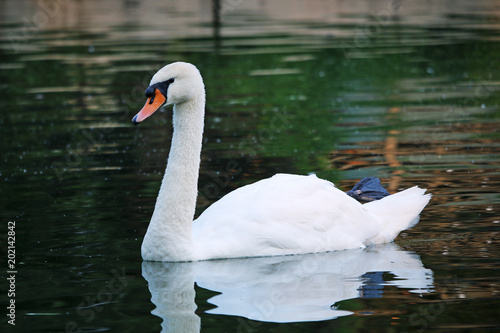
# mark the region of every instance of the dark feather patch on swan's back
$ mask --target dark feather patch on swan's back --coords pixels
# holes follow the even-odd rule
[[[358,182],[351,190],[345,193],[361,202],[368,202],[382,199],[390,194],[381,184],[380,180],[376,177],[365,177]]]

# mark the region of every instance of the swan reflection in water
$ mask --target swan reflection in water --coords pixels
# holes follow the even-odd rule
[[[305,321],[318,321],[331,319],[352,314],[352,312],[338,309],[336,304],[341,301],[356,298],[382,297],[384,285],[396,286],[414,293],[426,293],[432,290],[433,281],[432,270],[424,268],[418,255],[401,249],[394,242],[365,249],[350,250],[313,254],[206,261],[181,263],[142,262],[142,273],[148,284],[156,309],[151,313],[163,319],[162,332],[200,332],[200,319],[195,313],[196,308],[194,283],[202,288],[221,293],[207,300],[217,306],[206,313],[239,316],[258,321],[286,323]],[[381,275],[387,271],[395,276],[389,281],[384,281]]]

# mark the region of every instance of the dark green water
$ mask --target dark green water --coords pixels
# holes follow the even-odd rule
[[[500,60],[500,5],[493,1],[237,1],[221,1],[219,14],[214,14],[211,2],[113,1],[4,1],[0,3],[1,221],[2,332],[186,332],[361,332],[485,331],[500,328],[500,246]],[[207,90],[207,106],[197,214],[221,196],[238,187],[280,172],[304,174],[313,172],[347,190],[363,176],[378,176],[391,192],[417,185],[428,189],[434,196],[416,227],[401,234],[393,245],[367,250],[303,256],[188,264],[142,264],[140,246],[153,210],[171,140],[171,111],[166,108],[137,128],[130,121],[145,102],[144,92],[152,75],[165,64],[177,60],[192,62],[201,70]],[[8,324],[9,303],[15,301],[15,326]],[[9,248],[15,248],[15,262],[8,261]],[[15,284],[6,279],[14,274]]]

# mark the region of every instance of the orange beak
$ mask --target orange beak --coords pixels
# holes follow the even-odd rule
[[[154,94],[154,96],[150,97],[147,101],[144,106],[139,112],[132,120],[132,122],[136,125],[138,124],[150,116],[163,105],[166,101],[166,99],[161,92],[157,89],[155,89]]]

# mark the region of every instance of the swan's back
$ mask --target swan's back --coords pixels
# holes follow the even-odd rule
[[[318,178],[314,175],[306,176],[278,174],[272,177],[238,189],[230,193],[212,205],[194,222],[193,229],[194,240],[200,259],[278,255],[319,252],[364,247],[367,243],[379,241],[390,241],[377,236],[387,227],[385,216],[377,214],[336,188],[332,183]],[[397,225],[391,229],[399,229],[394,237],[411,223],[402,221],[403,229]],[[384,199],[378,201],[379,205],[370,205],[380,210],[384,209]],[[420,213],[420,209],[406,219],[413,220]],[[392,205],[399,194],[388,197]]]

